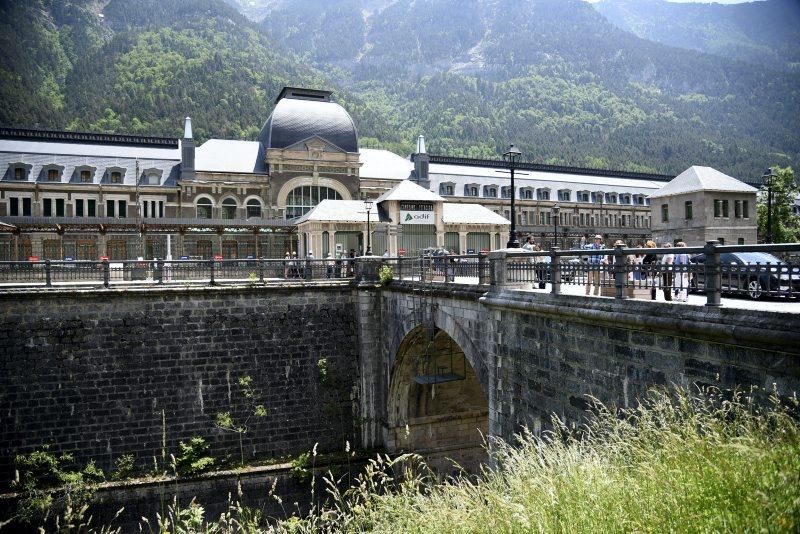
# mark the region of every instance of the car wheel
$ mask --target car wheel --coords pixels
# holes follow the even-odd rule
[[[763,289],[761,283],[757,279],[753,279],[748,282],[747,291],[749,297],[754,300],[760,299],[763,295]]]

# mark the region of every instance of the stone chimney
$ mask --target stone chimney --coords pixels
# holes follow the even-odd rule
[[[416,153],[411,156],[414,163],[414,176],[413,181],[425,189],[430,189],[429,170],[429,163],[430,159],[428,154],[426,152],[424,135],[419,135],[417,142],[417,148]]]
[[[193,138],[191,118],[186,116],[185,121],[183,138],[181,141],[181,180],[195,180],[195,143]]]

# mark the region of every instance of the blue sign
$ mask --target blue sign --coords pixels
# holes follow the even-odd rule
[[[189,256],[182,256],[181,255],[180,260],[188,260],[189,258]]]
[[[75,261],[74,257],[70,256],[65,256],[64,259],[64,261]]]

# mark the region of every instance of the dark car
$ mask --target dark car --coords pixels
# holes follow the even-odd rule
[[[720,253],[722,292],[744,294],[753,299],[759,299],[766,295],[800,297],[800,268],[785,262],[770,254],[762,252],[742,252],[738,253]],[[692,274],[691,285],[692,289],[705,289],[705,269],[700,267]],[[691,263],[701,266],[705,265],[706,258],[704,254],[700,254],[690,259]]]

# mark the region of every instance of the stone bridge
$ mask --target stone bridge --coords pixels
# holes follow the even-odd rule
[[[134,454],[138,469],[148,469],[177,449],[178,442],[198,436],[208,439],[214,457],[239,456],[239,438],[214,425],[216,413],[228,411],[242,418],[245,408],[236,379],[251,375],[257,396],[267,409],[267,416],[251,420],[244,442],[246,458],[278,457],[308,451],[318,442],[321,450],[341,450],[347,442],[394,451],[411,450],[468,463],[481,456],[483,435],[509,439],[525,426],[537,431],[546,428],[553,413],[571,425],[581,422],[590,395],[608,404],[631,407],[653,384],[756,386],[790,397],[800,388],[800,315],[746,310],[524,292],[490,286],[419,284],[395,281],[385,287],[364,279],[356,284],[345,281],[295,282],[276,287],[167,288],[134,290],[53,291],[0,293],[0,468],[6,481],[13,477],[13,454],[45,447],[74,454],[79,462],[92,459],[107,470],[122,454]]]

